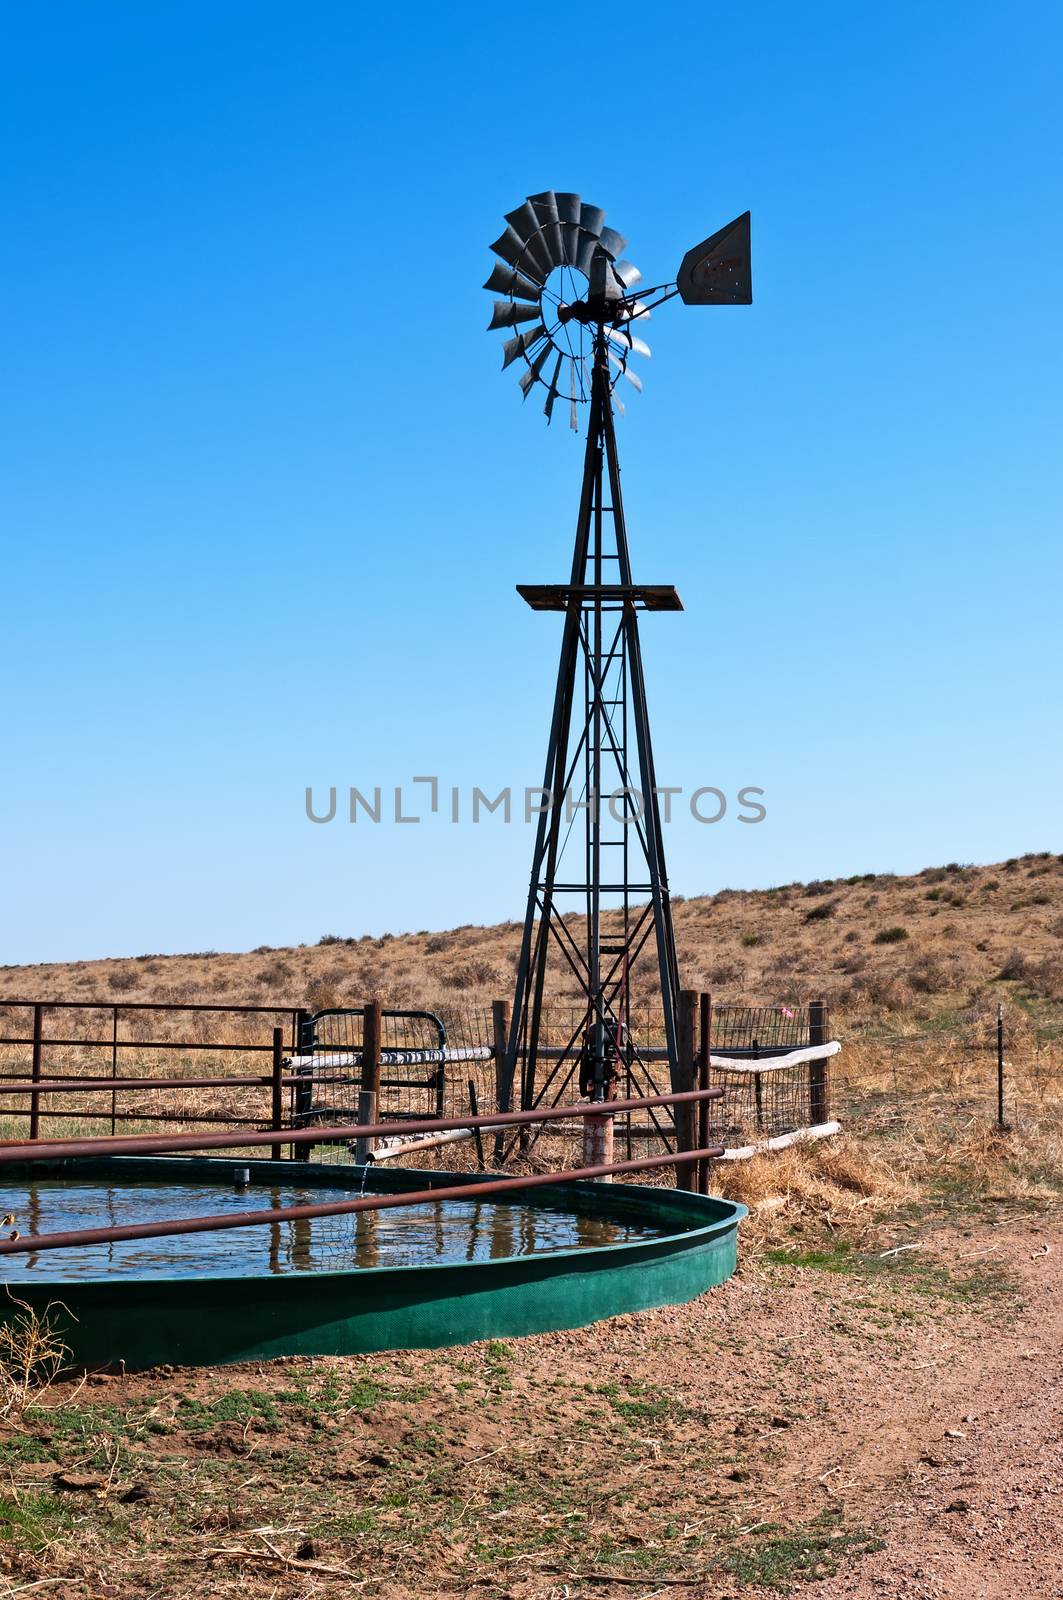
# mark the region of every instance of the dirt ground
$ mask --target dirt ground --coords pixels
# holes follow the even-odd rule
[[[445,1351],[63,1379],[0,1423],[0,1593],[116,1597],[245,1595],[248,1600],[328,1600],[341,1596],[538,1600],[754,1597],[802,1585],[805,1596],[992,1598],[1063,1595],[1063,1446],[1060,1409],[1063,1379],[1063,1215],[983,1201],[890,1215],[855,1247],[822,1231],[748,1251],[736,1279],[687,1306],[619,1318],[589,1329]]]

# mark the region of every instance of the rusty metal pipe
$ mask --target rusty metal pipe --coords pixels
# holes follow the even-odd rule
[[[214,1077],[197,1077],[166,1079],[139,1077],[97,1079],[93,1078],[43,1078],[39,1080],[0,1079],[0,1096],[15,1095],[75,1092],[110,1092],[127,1089],[156,1089],[262,1087],[270,1086],[274,1081],[272,1075]],[[291,1085],[304,1081],[296,1074],[281,1077],[282,1084]]]
[[[29,1142],[13,1141],[0,1144],[0,1165],[32,1160],[124,1154],[160,1154],[190,1150],[245,1148],[271,1144],[276,1136],[272,1132],[222,1134],[134,1135]],[[402,1120],[402,1134],[441,1132],[457,1128],[519,1125],[575,1116],[602,1115],[600,1103],[524,1111],[444,1118]],[[384,1137],[395,1133],[397,1124],[393,1121],[364,1127],[323,1125],[286,1131],[284,1142],[297,1145],[339,1142],[357,1137]],[[723,1097],[722,1088],[608,1101],[609,1112],[616,1113]]]
[[[89,1049],[157,1051],[176,1050],[184,1052],[205,1051],[216,1053],[271,1053],[271,1044],[198,1042],[183,1040],[155,1040],[64,1038],[49,1037],[43,1040],[43,1048],[70,1047]],[[1,1037],[0,1042],[2,1046],[20,1046],[33,1043],[29,1038]]]
[[[41,1001],[23,998],[0,997],[0,1006],[10,1009],[31,1009],[38,1004],[45,1010],[111,1010],[116,1004],[121,1011],[148,1011],[204,1013],[209,1012],[254,1015],[291,1016],[299,1008],[283,1004],[262,1006],[250,1004],[191,1002],[115,1001],[111,999],[98,1001],[53,999]]]
[[[576,1180],[589,1180],[680,1163],[699,1158],[717,1158],[723,1154],[722,1145],[708,1148],[545,1174],[538,1174],[386,1195],[363,1196],[347,1201],[303,1205],[267,1210],[173,1219],[159,1222],[77,1230],[0,1241],[0,1254],[33,1253],[44,1250],[206,1232],[381,1210],[429,1202],[480,1198]],[[601,1116],[600,1105],[590,1109]]]

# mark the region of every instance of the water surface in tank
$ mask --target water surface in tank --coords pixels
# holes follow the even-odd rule
[[[258,1275],[370,1267],[405,1267],[444,1263],[465,1263],[653,1239],[678,1230],[674,1220],[656,1228],[643,1217],[603,1213],[601,1191],[589,1191],[586,1212],[535,1202],[466,1199],[423,1203],[375,1212],[273,1223],[212,1232],[98,1244],[0,1257],[0,1282],[43,1280],[76,1282],[86,1279]],[[257,1183],[247,1187],[195,1182],[122,1183],[67,1178],[0,1183],[0,1211],[10,1218],[3,1231],[29,1235],[320,1203],[353,1197],[358,1191]]]

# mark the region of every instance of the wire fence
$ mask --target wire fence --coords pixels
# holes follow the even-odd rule
[[[445,1005],[412,1012],[382,1011],[378,1037],[367,1039],[367,1012],[359,1009],[318,1013],[306,1023],[298,1069],[307,1075],[297,1125],[363,1121],[364,1095],[371,1084],[374,1114],[398,1122],[430,1115],[451,1117],[503,1109],[504,1084],[500,1069],[506,1042],[505,1010],[498,1001],[493,1008]],[[826,1009],[819,1003],[810,1006],[718,1007],[710,1012],[710,1052],[734,1060],[734,1068],[711,1066],[710,1081],[723,1090],[723,1099],[712,1107],[705,1136],[743,1147],[826,1123],[829,1100],[829,1064],[825,1061],[757,1061],[826,1041]],[[664,1021],[661,1009],[647,1006],[632,1011],[630,1037],[637,1053],[615,1086],[619,1098],[662,1093],[673,1086],[664,1043]],[[654,1109],[617,1114],[614,1132],[629,1156],[638,1147],[674,1148],[679,1134],[673,1117]],[[549,1069],[552,1058],[564,1055],[585,1025],[585,1009],[577,1006],[548,1006],[542,1017],[539,1047]],[[323,1153],[328,1160],[350,1160],[353,1153],[339,1145]],[[380,1066],[367,1074],[366,1058],[378,1052]],[[552,1130],[552,1137],[572,1141],[572,1129]]]

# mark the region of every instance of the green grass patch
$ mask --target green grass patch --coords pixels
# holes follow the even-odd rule
[[[726,1570],[744,1584],[779,1590],[789,1589],[794,1582],[806,1582],[835,1575],[843,1562],[857,1559],[883,1547],[882,1541],[864,1530],[843,1528],[837,1513],[827,1511],[806,1525],[789,1531],[772,1525],[763,1530],[756,1543],[731,1555],[725,1563]]]
[[[597,1392],[605,1398],[615,1413],[627,1424],[636,1425],[665,1421],[679,1421],[690,1415],[689,1409],[669,1392],[647,1384],[631,1383],[625,1393],[613,1382],[598,1387]]]
[[[244,1426],[251,1422],[265,1431],[276,1431],[280,1425],[280,1419],[274,1399],[263,1391],[234,1389],[207,1405],[188,1396],[181,1398],[176,1411],[177,1426],[186,1432],[203,1432],[219,1424],[232,1422]]]
[[[342,1539],[360,1539],[377,1531],[377,1517],[375,1512],[367,1507],[359,1510],[332,1518],[320,1531],[325,1535]]]
[[[848,1243],[840,1242],[818,1249],[778,1248],[765,1253],[774,1265],[842,1274],[866,1281],[883,1283],[912,1291],[918,1294],[952,1300],[976,1307],[1016,1294],[1015,1282],[1009,1274],[997,1268],[984,1266],[968,1271],[955,1271],[923,1249],[910,1249],[894,1254],[856,1252]]]
[[[71,1520],[70,1516],[57,1498],[48,1494],[22,1495],[18,1501],[0,1495],[0,1540],[13,1543],[37,1552],[48,1544]]]
[[[24,1463],[36,1463],[49,1461],[55,1459],[55,1453],[43,1442],[31,1436],[15,1435],[0,1442],[0,1466],[12,1466]]]

